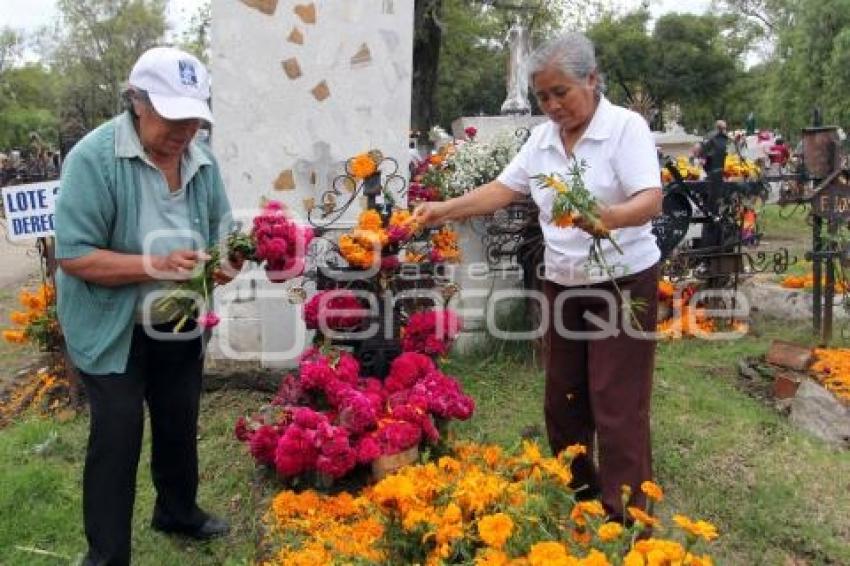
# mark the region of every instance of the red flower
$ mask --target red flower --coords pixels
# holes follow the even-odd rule
[[[255,459],[264,464],[271,464],[275,462],[275,452],[278,442],[279,436],[274,427],[267,425],[263,425],[250,436],[249,443],[249,448],[252,455]]]
[[[386,391],[393,392],[400,391],[411,388],[417,381],[426,375],[435,368],[433,361],[428,356],[412,351],[406,351],[397,357],[391,364],[389,373],[385,383]]]
[[[452,343],[457,336],[461,328],[461,321],[452,310],[433,310],[413,314],[405,328],[402,343],[402,350],[418,352],[433,356],[444,355],[448,353]]]
[[[308,329],[327,329],[340,331],[353,329],[359,326],[365,317],[367,312],[352,291],[336,289],[318,292],[304,305],[303,317]]]
[[[251,435],[251,433],[248,427],[246,419],[241,415],[237,420],[235,427],[235,436],[240,442],[244,442],[248,440]]]
[[[274,455],[274,464],[278,473],[284,476],[295,476],[314,469],[318,453],[315,444],[315,431],[308,431],[299,426],[293,424],[288,427],[278,441]]]
[[[473,140],[477,134],[478,130],[473,126],[469,126],[463,130],[465,134],[468,139]]]
[[[204,329],[210,329],[218,325],[220,321],[220,317],[216,313],[212,311],[208,311],[200,316],[197,321],[199,326]]]
[[[372,436],[363,436],[356,444],[357,461],[362,464],[367,464],[381,456],[381,448],[376,439]]]

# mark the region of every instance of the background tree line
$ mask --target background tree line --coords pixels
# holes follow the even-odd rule
[[[689,130],[706,131],[718,117],[740,127],[749,112],[755,112],[759,127],[774,127],[792,137],[811,121],[812,109],[818,107],[826,122],[845,126],[850,120],[850,97],[845,95],[850,85],[850,0],[715,0],[713,10],[707,15],[667,14],[652,22],[648,10],[612,11],[603,0],[535,0],[540,9],[532,15],[533,43],[538,43],[564,27],[585,30],[597,45],[600,65],[606,77],[609,97],[616,103],[654,106],[654,126],[660,128],[673,105],[681,110],[680,122]],[[134,60],[147,48],[164,42],[168,29],[164,16],[167,0],[59,0],[56,25],[27,36],[11,28],[0,29],[0,149],[26,146],[29,133],[36,132],[53,146],[79,137],[116,113],[120,106],[120,90]],[[448,127],[453,119],[463,115],[497,114],[505,97],[506,33],[517,12],[512,9],[520,0],[415,0],[415,29],[412,128],[423,132],[436,123]],[[208,5],[195,14],[182,36],[171,41],[205,58],[209,50],[210,11]],[[38,62],[24,63],[24,53],[37,53]]]

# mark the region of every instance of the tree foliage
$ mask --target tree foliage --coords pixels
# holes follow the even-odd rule
[[[116,113],[121,107],[120,94],[134,62],[147,49],[161,43],[167,26],[164,16],[166,0],[59,0],[60,26],[55,49],[50,55],[50,63],[60,81],[60,103],[63,129],[86,132]]]

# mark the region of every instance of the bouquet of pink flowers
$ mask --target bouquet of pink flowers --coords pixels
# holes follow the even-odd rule
[[[273,282],[283,282],[303,274],[308,246],[314,235],[311,227],[298,225],[287,217],[284,205],[277,201],[268,201],[264,206],[261,213],[253,221],[252,238],[255,244],[255,260],[265,263],[265,267],[269,280]]]
[[[474,410],[474,401],[464,393],[459,383],[453,377],[443,374],[428,356],[412,352],[404,353],[394,360],[386,381],[359,376],[359,365],[356,359],[346,352],[336,350],[322,351],[312,347],[301,359],[298,376],[284,378],[278,395],[264,411],[250,418],[240,418],[236,425],[236,438],[248,444],[250,452],[258,463],[274,467],[280,476],[290,478],[316,472],[335,478],[343,477],[359,464],[367,464],[379,457],[406,451],[424,440],[435,444],[441,438],[436,421],[469,419]]]
[[[198,272],[189,279],[178,283],[172,292],[157,302],[155,308],[177,321],[175,332],[179,331],[189,320],[196,319],[201,328],[212,328],[220,322],[219,316],[208,308],[210,294],[215,286],[227,282],[234,275],[233,271],[227,274],[226,269],[239,271],[244,261],[265,262],[267,275],[271,281],[279,283],[303,274],[307,248],[314,235],[311,227],[299,226],[286,216],[284,205],[277,201],[268,201],[258,216],[254,218],[252,231],[250,235],[235,231],[227,236],[221,246],[216,246],[207,251],[209,258]],[[196,300],[198,296],[204,297],[201,310]]]

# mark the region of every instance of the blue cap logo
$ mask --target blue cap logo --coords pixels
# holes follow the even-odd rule
[[[181,60],[179,63],[179,71],[181,83],[186,86],[198,87],[198,84],[196,72],[194,65],[191,61]]]

